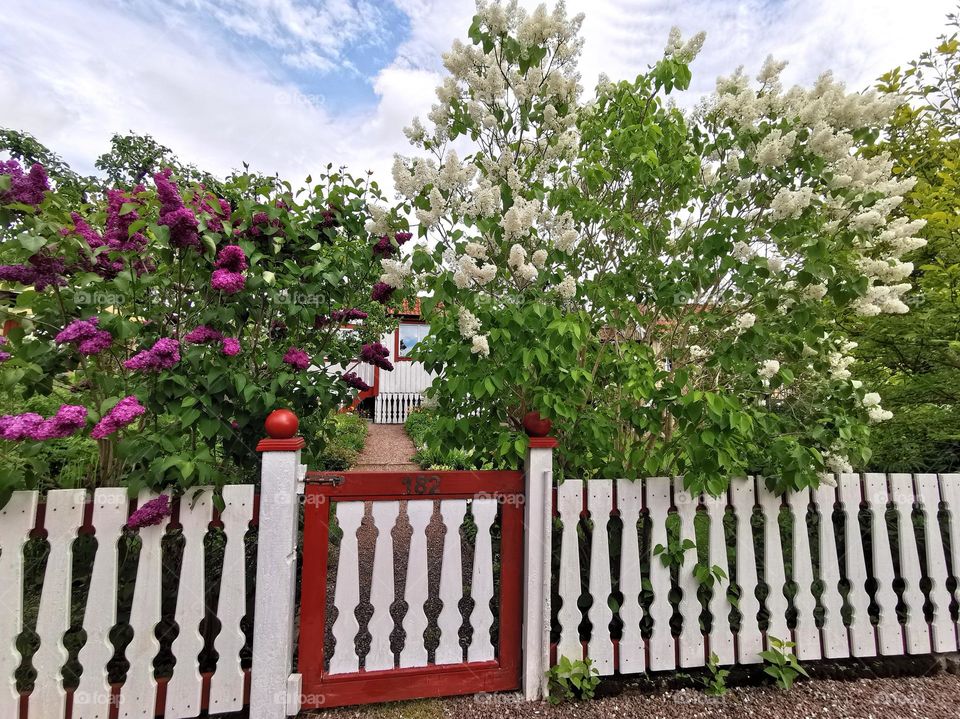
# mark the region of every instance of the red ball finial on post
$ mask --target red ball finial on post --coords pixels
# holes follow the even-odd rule
[[[295,436],[299,425],[299,421],[295,413],[287,409],[278,409],[271,412],[267,417],[265,421],[265,428],[269,437],[273,439],[288,439]]]
[[[305,443],[302,437],[296,436],[299,425],[299,421],[295,413],[287,409],[280,409],[270,412],[265,421],[265,428],[269,439],[261,440],[257,447],[258,451],[292,451],[304,447]]]

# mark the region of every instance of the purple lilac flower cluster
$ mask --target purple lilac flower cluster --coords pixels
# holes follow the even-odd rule
[[[304,351],[295,347],[290,347],[285,354],[282,361],[298,370],[305,370],[309,367],[311,360],[308,354]]]
[[[113,251],[141,252],[147,243],[146,237],[139,231],[130,236],[129,228],[139,217],[137,211],[133,210],[123,215],[119,214],[125,203],[140,204],[134,199],[129,197],[119,190],[110,190],[108,194],[108,200],[106,230],[103,238],[76,212],[71,212],[71,219],[74,224],[73,230],[65,229],[60,232],[65,235],[76,234],[84,240],[91,251],[105,246]],[[90,259],[83,259],[82,265],[85,270],[94,272],[106,279],[112,279],[124,269],[123,259],[111,258],[110,252],[99,252],[91,263]],[[156,269],[155,263],[149,258],[132,258],[132,266],[138,276]],[[143,186],[137,186],[135,192],[143,191]]]
[[[0,350],[0,362],[5,362],[11,358],[11,354],[8,352]],[[0,335],[0,346],[6,345],[8,341],[5,336]]]
[[[161,202],[159,217],[159,224],[169,228],[171,246],[177,248],[200,247],[200,242],[198,232],[198,221],[193,210],[185,207],[181,196],[176,186],[170,179],[172,171],[169,167],[154,175],[158,196]]]
[[[107,412],[90,433],[92,439],[102,439],[116,432],[132,423],[136,418],[144,414],[147,410],[139,402],[136,396],[131,395],[120,400],[112,409]]]
[[[360,356],[361,361],[381,368],[387,371],[392,371],[394,367],[388,358],[389,352],[388,348],[378,342],[363,345]]]
[[[40,415],[35,413],[27,413],[19,415],[6,415],[0,418],[0,437],[9,441],[33,440],[38,441],[68,437],[73,435],[86,424],[87,416],[87,410],[84,406],[72,405],[62,405],[52,417],[45,419]]]
[[[199,325],[184,336],[184,341],[190,344],[205,344],[216,341],[220,341],[223,337],[222,333],[211,328],[205,325]]]
[[[205,217],[204,221],[207,229],[218,233],[223,231],[223,222],[230,222],[232,209],[230,203],[226,200],[222,198],[216,198],[210,193],[206,193],[202,184],[200,190],[195,197],[193,203],[197,212],[202,213]],[[216,206],[213,205],[215,200]]]
[[[146,245],[147,241],[145,236],[140,232],[130,233],[130,226],[140,218],[136,209],[128,211],[125,215],[121,213],[124,204],[140,205],[139,201],[134,198],[129,197],[121,190],[114,189],[107,192],[108,198],[107,217],[104,238],[105,242],[111,249],[119,251],[140,252]],[[134,189],[135,193],[143,190],[142,185]]]
[[[32,284],[37,291],[41,292],[49,286],[66,286],[66,280],[64,276],[68,270],[66,263],[60,258],[42,252],[33,255],[28,259],[27,264],[13,265],[0,265],[0,280],[11,281],[26,285]]]
[[[241,350],[241,346],[238,339],[234,338],[224,337],[221,342],[222,353],[227,356],[236,356]]]
[[[84,355],[95,355],[109,348],[112,342],[112,337],[109,332],[98,328],[99,317],[94,317],[84,320],[74,320],[56,335],[55,340],[57,344],[70,344],[75,346],[78,352]]]
[[[373,248],[373,254],[378,257],[383,258],[391,258],[401,246],[412,238],[412,234],[408,232],[396,232],[392,238],[388,235],[381,236]]]
[[[180,361],[179,344],[176,340],[169,338],[161,338],[151,348],[140,352],[124,362],[124,367],[136,371],[154,372],[169,369]]]
[[[315,321],[315,327],[319,327],[333,323],[343,323],[355,320],[362,320],[368,318],[368,313],[356,308],[333,310],[329,317],[325,315],[319,315]]]
[[[242,248],[236,245],[228,245],[219,250],[215,264],[216,268],[211,277],[211,288],[230,294],[234,294],[242,290],[245,284],[245,278],[243,271],[247,269],[248,263],[246,256]]]
[[[373,286],[371,294],[371,299],[382,304],[386,305],[395,291],[395,288],[381,281],[377,281]]]
[[[168,495],[162,494],[157,497],[146,502],[131,514],[124,526],[128,529],[135,530],[143,527],[155,525],[160,523],[171,514],[171,509]]]
[[[44,193],[50,189],[49,182],[46,172],[42,165],[36,163],[31,166],[29,173],[25,174],[18,161],[12,159],[8,161],[0,161],[0,174],[7,175],[11,178],[11,187],[6,191],[0,194],[0,204],[7,204],[16,203],[35,206],[43,201]]]
[[[328,204],[328,209],[321,212],[322,220],[319,226],[323,229],[335,227],[339,225],[339,222],[337,218],[337,214],[338,208],[332,204]]]
[[[227,356],[234,356],[241,351],[241,346],[238,339],[234,338],[224,337],[222,333],[209,327],[201,324],[189,332],[183,340],[191,344],[205,344],[219,342],[221,346],[222,353]]]
[[[280,228],[280,218],[271,219],[266,212],[260,211],[255,213],[251,217],[251,223],[249,228],[245,233],[251,237],[257,238],[267,234],[267,231],[271,228]],[[233,232],[237,236],[243,235],[243,231],[238,228]],[[278,233],[271,233],[271,236]]]
[[[368,384],[354,372],[349,372],[342,375],[340,379],[349,386],[362,392],[372,389]]]

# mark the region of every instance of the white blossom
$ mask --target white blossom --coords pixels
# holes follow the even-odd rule
[[[757,252],[748,244],[742,241],[735,242],[731,253],[734,258],[739,260],[742,262],[747,262],[757,255]]]
[[[556,287],[557,293],[564,299],[568,300],[573,298],[576,294],[577,289],[575,280],[571,275],[567,275]]]
[[[893,413],[878,406],[868,408],[868,416],[871,423],[877,423],[889,420],[893,417]]]
[[[780,361],[773,359],[768,359],[763,362],[758,370],[758,374],[762,379],[767,380],[771,379],[774,376],[780,371]]]
[[[403,262],[391,259],[383,259],[380,261],[383,272],[379,280],[395,288],[401,287],[411,272],[411,267],[410,260]]]
[[[881,398],[879,394],[875,392],[865,393],[861,403],[864,408],[869,408],[879,406],[881,401]]]
[[[737,325],[740,330],[745,330],[753,327],[756,321],[756,315],[748,312],[737,316],[736,321]]]
[[[487,336],[478,334],[472,337],[472,343],[471,352],[485,357],[489,356],[490,351]]]

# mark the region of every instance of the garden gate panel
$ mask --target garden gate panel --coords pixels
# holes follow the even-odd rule
[[[519,689],[523,553],[523,473],[508,471],[383,472],[308,473],[306,478],[304,542],[299,657],[303,709],[471,693]]]

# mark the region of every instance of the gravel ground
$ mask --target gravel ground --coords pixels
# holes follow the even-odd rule
[[[769,687],[732,687],[723,698],[713,698],[694,688],[650,693],[627,688],[620,694],[580,703],[551,706],[545,703],[524,703],[518,694],[484,695],[327,710],[318,715],[328,719],[345,719],[352,717],[387,719],[467,719],[495,716],[499,719],[524,719],[562,717],[589,719],[612,717],[641,717],[645,719],[705,719],[715,717],[781,719],[881,719],[898,717],[922,719],[952,719],[960,715],[960,677],[944,674],[929,677],[911,677],[891,679],[819,680],[800,683],[788,692]]]
[[[410,461],[416,450],[413,443],[407,435],[403,425],[377,424],[369,423],[365,445],[351,471],[396,471],[415,470],[419,467]]]

